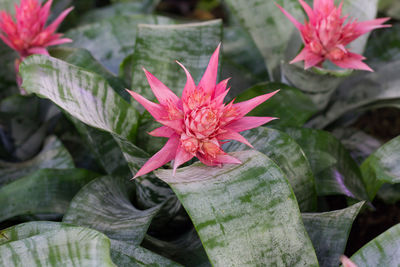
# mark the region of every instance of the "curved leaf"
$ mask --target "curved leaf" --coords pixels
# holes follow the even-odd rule
[[[297,127],[302,127],[308,119],[318,111],[316,106],[313,103],[308,96],[304,95],[300,90],[281,83],[275,83],[261,83],[253,86],[237,96],[236,101],[239,102],[270,92],[281,89],[278,94],[274,95],[274,97],[263,103],[251,111],[248,115],[257,116],[269,116],[272,114],[280,119],[272,122],[268,125],[290,126]]]
[[[135,183],[125,178],[105,176],[97,179],[86,185],[72,200],[70,206],[63,219],[63,222],[89,227],[105,233],[110,238],[127,242],[131,244],[139,245],[143,239],[149,226],[151,221],[161,207],[159,206],[146,210],[139,210],[131,204],[132,197],[135,193]]]
[[[221,168],[206,166],[200,163],[196,163],[191,166],[179,169],[174,177],[171,170],[157,170],[156,175],[168,183],[172,187],[191,218],[201,239],[210,260],[213,266],[265,266],[274,265],[297,266],[318,266],[314,250],[303,226],[295,197],[288,183],[281,170],[265,155],[256,151],[245,151],[231,154],[243,162],[241,165],[225,165]]]
[[[13,163],[2,161],[0,159],[0,187],[5,184],[9,183],[21,177],[32,173],[40,169],[48,168],[55,169],[65,169],[74,168],[74,164],[70,154],[63,146],[61,142],[54,136],[49,136],[46,140],[43,148],[41,152],[34,158],[28,161],[19,163]]]
[[[62,170],[42,169],[28,176],[19,179],[0,188],[0,214],[0,222],[18,215],[35,214],[43,214],[50,213],[63,214],[66,210],[71,200],[81,187],[97,176],[97,174],[81,169],[68,169]]]
[[[302,213],[303,222],[310,238],[314,246],[320,265],[326,267],[335,266],[335,267],[339,265],[339,257],[344,254],[348,238],[353,222],[363,206],[365,202],[360,202],[344,209],[321,213]]]
[[[141,247],[128,244],[122,241],[111,240],[111,256],[114,262],[120,267],[125,266],[129,267],[132,266],[137,266],[172,267],[172,266],[177,267],[182,266],[178,264],[161,256]]]
[[[358,251],[350,259],[355,262],[359,266],[381,266],[394,267],[400,265],[400,224],[397,224],[374,239],[368,243]]]
[[[299,145],[287,134],[278,130],[260,127],[241,133],[254,147],[254,148],[270,157],[280,167],[287,178],[296,196],[301,211],[312,211],[316,210],[317,202],[317,197],[314,177],[308,161]],[[248,149],[246,145],[238,142],[231,142],[225,145],[226,151],[236,151]]]
[[[124,58],[133,53],[135,46],[136,31],[138,23],[159,24],[167,24],[172,22],[172,20],[165,17],[149,15],[134,15],[130,16],[116,16],[109,19],[85,25],[67,32],[65,36],[75,41],[68,45],[70,46],[80,48],[84,48],[90,51],[94,57],[98,60],[108,69],[115,74],[117,74],[119,69],[120,64]]]
[[[361,170],[363,175],[364,182],[370,199],[373,199],[380,188],[384,183],[395,184],[400,183],[400,156],[399,152],[400,148],[400,135],[385,144],[372,154],[365,160],[361,166]]]
[[[342,194],[349,197],[361,200],[368,200],[368,196],[364,185],[359,167],[339,141],[328,132],[313,129],[299,128],[288,128],[284,131],[291,136],[301,147],[305,153],[308,159],[314,174],[315,178],[318,195],[323,195]]]
[[[110,255],[110,242],[108,238],[99,232],[90,229],[78,227],[74,227],[60,223],[40,222],[32,222],[15,226],[2,231],[0,237],[0,265],[5,266],[84,266],[115,266],[111,260]]]
[[[197,83],[199,81],[208,64],[209,59],[213,52],[221,41],[222,37],[222,22],[218,20],[198,23],[175,25],[139,25],[136,41],[135,51],[133,55],[134,66],[133,67],[132,90],[140,94],[148,99],[154,99],[154,96],[149,88],[148,82],[143,72],[143,66],[179,96],[182,92],[186,82],[186,76],[183,70],[175,61],[181,62],[190,72]]]

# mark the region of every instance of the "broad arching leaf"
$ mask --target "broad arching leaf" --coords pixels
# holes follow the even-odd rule
[[[196,82],[199,82],[201,76],[205,70],[211,55],[222,39],[222,24],[221,20],[206,21],[208,22],[176,25],[139,25],[136,41],[135,51],[133,57],[134,64],[133,69],[132,90],[140,94],[148,99],[153,99],[154,95],[152,94],[147,80],[142,68],[144,67],[178,95],[181,95],[186,82],[186,76],[183,70],[175,61],[179,61],[189,70]]]
[[[142,242],[151,221],[161,207],[157,206],[153,208],[145,210],[140,210],[134,206],[131,202],[135,194],[135,183],[126,178],[106,176],[97,179],[86,185],[73,199],[68,210],[63,218],[63,222],[70,223],[95,229],[104,233],[110,238],[127,242],[131,244],[138,245]]]
[[[0,265],[5,266],[91,266],[112,267],[117,266],[111,261],[110,252],[110,240],[104,235],[94,230],[57,223],[49,222],[32,222],[11,227],[0,232]]]
[[[397,224],[374,239],[368,243],[354,254],[350,259],[359,266],[376,266],[395,267],[400,265],[400,224]]]
[[[178,169],[174,177],[171,170],[158,170],[155,174],[169,184],[177,195],[191,218],[199,235],[210,261],[213,266],[268,266],[272,265],[293,266],[319,266],[314,250],[304,228],[294,194],[282,171],[265,155],[256,151],[244,151],[231,154],[242,161],[241,165],[226,164],[222,168],[206,166],[200,163],[196,163],[189,167]]]
[[[347,208],[328,212],[318,213],[302,213],[303,222],[310,238],[316,251],[320,266],[329,267],[337,267],[339,264],[339,257],[344,254],[348,238],[353,222],[363,206],[365,202],[360,202]]]
[[[48,169],[42,169],[30,175],[19,179],[0,188],[0,222],[18,215],[35,214],[62,214],[67,210],[69,203],[79,189],[98,175],[83,169],[66,169],[62,170]]]
[[[24,162],[16,163],[5,162],[0,160],[0,187],[5,184],[12,182],[21,177],[25,176],[34,172],[40,169],[48,168],[55,169],[67,169],[74,168],[74,164],[70,154],[64,147],[60,141],[54,136],[50,136],[45,140],[44,146],[42,150],[37,156],[30,160]]]
[[[90,51],[96,59],[100,61],[105,67],[115,74],[118,74],[119,66],[123,59],[134,51],[137,26],[139,23],[158,24],[165,24],[170,23],[173,21],[165,17],[149,15],[133,15],[131,16],[117,16],[97,22],[85,25],[67,32],[65,35],[75,41],[70,44],[70,46],[78,48],[84,48]]]
[[[361,170],[363,175],[364,182],[366,186],[370,199],[373,199],[380,188],[383,184],[387,183],[392,184],[396,184],[400,183],[400,135],[382,146],[365,160],[361,166]]]
[[[310,98],[297,89],[281,83],[269,82],[271,83],[262,83],[255,85],[238,95],[235,102],[239,102],[253,98],[260,95],[280,89],[280,91],[272,98],[261,104],[248,114],[252,116],[271,116],[278,117],[280,120],[272,121],[269,125],[300,127],[304,125],[310,117],[317,112],[317,108],[310,99]]]
[[[322,196],[340,194],[356,199],[363,200],[368,200],[368,196],[363,182],[361,172],[357,164],[339,141],[329,133],[324,131],[304,128],[288,128],[284,131],[291,136],[300,146],[303,150],[308,159],[314,174],[318,195]]]
[[[310,165],[301,148],[290,136],[283,132],[268,128],[260,127],[242,133],[243,136],[253,145],[255,149],[263,153],[272,159],[281,169],[287,178],[296,196],[301,211],[312,211],[316,210],[317,204],[317,196],[314,177]],[[231,142],[225,145],[226,151],[236,151],[249,149],[246,145],[238,142]]]

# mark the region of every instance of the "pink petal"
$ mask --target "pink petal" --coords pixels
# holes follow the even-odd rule
[[[45,44],[47,45],[45,46],[61,45],[59,44],[69,43],[73,42],[73,40],[68,38],[60,38],[62,39],[57,39],[49,42]]]
[[[224,80],[217,84],[215,90],[214,94],[214,98],[218,97],[220,95],[225,93],[226,92],[226,88],[228,83],[231,78],[228,78]]]
[[[55,32],[58,27],[65,18],[65,17],[75,8],[71,7],[62,12],[46,29],[46,31],[51,32]]]
[[[165,126],[166,126],[173,129],[174,130],[179,133],[183,132],[182,127],[183,129],[183,121],[182,119],[178,120],[174,120],[160,119],[156,120]]]
[[[133,178],[135,178],[141,176],[150,172],[162,166],[168,162],[175,158],[176,153],[180,140],[179,142],[179,137],[180,136],[176,135],[171,137],[160,151],[159,151],[148,160],[144,165],[136,174]]]
[[[217,158],[210,158],[203,155],[199,153],[197,154],[197,158],[204,164],[210,166],[215,166],[223,164],[241,164],[241,162],[237,159],[223,152],[224,153],[217,156],[215,157]]]
[[[40,16],[40,22],[42,27],[44,26],[48,18],[50,12],[50,8],[52,4],[53,0],[48,0],[43,6],[41,9]]]
[[[144,68],[143,68],[149,84],[151,88],[153,93],[159,102],[163,105],[167,105],[170,103],[177,105],[180,99],[165,85],[153,75]]]
[[[174,163],[173,170],[173,175],[175,175],[176,171],[177,168],[181,165],[190,160],[194,157],[193,155],[185,151],[185,150],[180,144],[177,149],[177,151]]]
[[[373,71],[368,65],[361,61],[366,58],[362,56],[354,53],[348,52],[346,57],[341,60],[331,60],[332,62],[333,63],[338,66],[345,69],[356,69],[368,71],[373,72]]]
[[[289,20],[294,24],[297,29],[302,30],[300,29],[304,26],[300,23],[290,14],[282,7],[279,5],[275,3],[278,8],[283,12],[281,13],[284,13]]]
[[[290,64],[291,64],[301,61],[305,60],[309,52],[307,48],[305,47],[291,62],[290,60]]]
[[[260,126],[278,118],[272,117],[255,117],[247,116],[249,117],[244,117],[234,121],[225,126],[225,129],[228,129],[237,132],[239,132],[251,129]]]
[[[383,25],[382,24],[391,19],[388,17],[384,18],[380,18],[372,20],[360,22],[359,21],[356,25],[355,31],[357,31],[362,35],[366,33],[375,29],[391,27],[392,25],[389,24]]]
[[[310,6],[303,0],[299,0],[300,3],[309,18],[310,21],[313,25],[315,17],[315,16],[314,12]]]
[[[49,54],[46,48],[40,47],[32,47],[34,48],[30,48],[26,51],[31,55],[36,54],[49,55]]]
[[[157,137],[165,137],[170,138],[173,134],[177,133],[174,130],[166,126],[162,126],[148,133],[149,135]]]
[[[188,70],[184,67],[184,65],[177,61],[175,62],[180,65],[185,72],[187,79],[186,84],[182,93],[182,100],[185,101],[191,93],[195,91],[196,90],[196,86],[194,81],[191,75]]]
[[[235,140],[247,145],[248,146],[252,148],[254,147],[241,135],[239,133],[228,129],[227,132],[224,133],[217,136],[216,138],[219,140],[225,140],[229,139],[231,140]]]
[[[14,45],[8,38],[1,34],[0,35],[0,39],[2,39],[4,43],[10,47],[11,48],[17,51],[19,50],[14,46]]]
[[[342,261],[343,267],[356,267],[358,266],[347,257],[343,255],[340,258],[341,263]]]
[[[166,112],[164,108],[159,104],[154,103],[150,101],[138,94],[134,92],[127,89],[125,90],[137,101],[154,117],[157,121],[166,116]]]
[[[256,97],[253,98],[249,100],[234,104],[233,107],[236,110],[237,114],[238,117],[242,117],[244,116],[256,107],[264,102],[270,98],[278,92],[280,91],[278,90],[276,90],[276,91]]]
[[[219,53],[221,44],[220,43],[214,52],[210,60],[206,70],[201,80],[198,85],[198,88],[202,88],[206,94],[211,95],[212,95],[215,89],[218,71],[218,65]]]

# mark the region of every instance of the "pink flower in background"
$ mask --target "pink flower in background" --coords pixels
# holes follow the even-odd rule
[[[62,12],[51,24],[46,27],[46,22],[49,16],[52,0],[47,1],[43,6],[36,0],[21,0],[20,5],[15,5],[15,22],[10,14],[4,11],[0,11],[0,38],[11,48],[18,52],[21,58],[22,59],[33,54],[43,54],[48,55],[46,47],[65,43],[73,41],[67,38],[61,38],[63,35],[55,32],[60,24],[73,8],[69,8]]]
[[[323,62],[327,59],[339,67],[349,69],[358,69],[362,70],[373,71],[368,65],[361,61],[366,58],[361,55],[353,53],[346,48],[347,45],[362,35],[374,29],[386,27],[390,27],[392,25],[381,25],[391,18],[381,18],[363,22],[359,22],[355,19],[348,18],[348,16],[342,16],[342,2],[337,8],[334,4],[334,0],[314,0],[313,10],[304,0],[298,0],[309,17],[309,21],[305,21],[304,26],[300,23],[284,9],[281,6],[277,5],[296,27],[300,32],[305,46],[298,56],[293,59],[290,63],[294,63],[300,61],[305,61],[305,69],[315,66],[321,66]]]
[[[224,152],[221,147],[222,141],[229,139],[238,141],[253,147],[239,132],[254,128],[277,118],[270,117],[243,117],[250,111],[274,95],[277,91],[256,97],[250,100],[235,104],[231,102],[225,105],[223,101],[229,90],[227,88],[228,79],[216,84],[218,68],[219,46],[211,57],[208,67],[197,87],[190,74],[182,64],[178,63],[185,70],[187,81],[180,100],[173,92],[148,71],[144,70],[151,88],[160,104],[149,101],[138,94],[128,90],[132,97],[147,109],[154,118],[163,125],[149,133],[153,136],[169,138],[165,146],[145,163],[135,176],[141,176],[158,168],[174,159],[173,169],[175,174],[177,167],[195,157],[205,164],[211,166],[227,163],[239,164],[240,161]]]

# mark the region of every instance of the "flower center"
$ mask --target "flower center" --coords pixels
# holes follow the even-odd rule
[[[186,128],[190,131],[190,133],[197,137],[198,139],[202,139],[207,138],[211,135],[218,129],[219,123],[219,115],[217,111],[209,107],[201,107],[203,108],[193,110],[186,116],[185,121]]]
[[[336,61],[338,60],[342,60],[346,53],[341,49],[336,47],[329,51],[328,55],[327,53],[327,58],[330,58],[328,59]]]
[[[187,136],[186,134],[182,134],[181,137],[181,144],[185,151],[193,155],[195,155],[198,150],[199,146],[199,142],[196,138]]]

